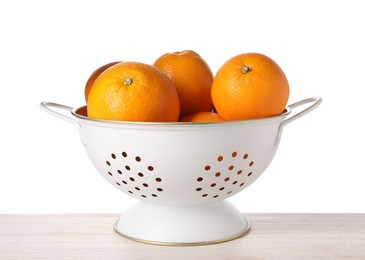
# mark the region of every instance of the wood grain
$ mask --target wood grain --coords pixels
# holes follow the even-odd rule
[[[118,214],[60,214],[56,215],[0,215],[0,259],[365,259],[365,214],[244,214],[251,223],[251,231],[246,236],[229,242],[206,246],[184,247],[160,246],[145,244],[129,240],[119,235],[114,231],[112,226],[119,216]]]

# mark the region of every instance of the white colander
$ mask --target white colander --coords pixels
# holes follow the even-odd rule
[[[231,121],[208,123],[159,123],[112,121],[91,119],[86,116],[86,106],[77,109],[54,103],[44,102],[40,105],[46,112],[72,123],[78,127],[82,142],[91,161],[102,176],[116,188],[137,199],[137,203],[125,211],[114,225],[116,232],[132,239],[149,243],[175,245],[196,245],[217,243],[230,240],[244,235],[251,228],[248,222],[233,205],[225,200],[246,188],[258,178],[268,166],[273,158],[278,147],[283,127],[287,124],[316,108],[321,102],[321,98],[310,98],[288,106],[281,115],[263,119],[239,121]],[[310,103],[305,109],[289,117],[293,108]]]

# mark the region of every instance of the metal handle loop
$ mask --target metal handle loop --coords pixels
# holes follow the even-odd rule
[[[85,145],[86,145],[86,140],[83,133],[82,128],[80,123],[70,115],[66,115],[56,111],[56,110],[50,108],[56,108],[68,111],[72,111],[74,109],[71,107],[55,103],[49,102],[41,102],[40,105],[41,108],[46,112],[61,119],[76,125],[79,131],[80,137],[81,142]]]
[[[289,108],[293,109],[302,105],[304,105],[310,103],[314,103],[305,109],[291,116],[284,120],[282,124],[283,126],[287,124],[292,122],[297,119],[312,111],[316,108],[321,104],[322,100],[320,97],[315,97],[311,98],[305,99],[304,100],[297,102],[288,106]]]
[[[74,109],[71,107],[55,103],[49,102],[41,102],[40,105],[41,108],[46,112],[61,119],[74,124],[79,127],[79,125],[78,121],[71,117],[64,114],[60,113],[53,109],[50,108],[55,108],[62,109],[67,111],[71,111]]]

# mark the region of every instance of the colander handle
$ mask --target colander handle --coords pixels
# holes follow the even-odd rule
[[[61,119],[76,125],[79,131],[80,137],[82,144],[86,145],[86,140],[83,133],[81,125],[78,121],[69,115],[63,114],[51,108],[55,108],[68,111],[69,112],[73,110],[73,108],[71,107],[55,103],[49,102],[41,102],[40,105],[41,108],[46,112]]]
[[[49,102],[41,102],[40,105],[43,110],[48,113],[52,115],[62,119],[66,121],[74,124],[78,127],[80,127],[80,125],[78,121],[71,117],[56,111],[56,110],[50,108],[55,108],[64,110],[68,111],[72,111],[74,109],[71,107],[55,103]]]
[[[321,104],[322,100],[320,97],[313,97],[311,98],[305,99],[301,101],[295,103],[288,106],[290,109],[294,109],[294,108],[310,103],[314,103],[302,111],[301,111],[284,120],[282,124],[283,126],[287,124],[292,122],[297,119],[312,111],[316,108]]]

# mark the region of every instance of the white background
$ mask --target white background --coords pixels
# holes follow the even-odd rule
[[[365,212],[365,151],[364,105],[365,69],[364,10],[362,1],[198,1],[36,1],[15,1],[0,1],[0,111],[1,115],[0,140],[0,213],[34,213],[121,212],[135,200],[120,192],[105,181],[92,166],[79,139],[76,127],[43,112],[38,105],[42,101],[51,101],[75,107],[84,105],[84,85],[92,71],[103,64],[117,60],[151,63],[163,53],[191,49],[199,53],[210,65],[214,73],[229,58],[245,52],[260,52],[271,57],[282,67],[291,85],[290,103],[313,96],[321,96],[324,102],[317,110],[285,127],[279,149],[272,163],[262,176],[249,188],[230,199],[243,212]]]

